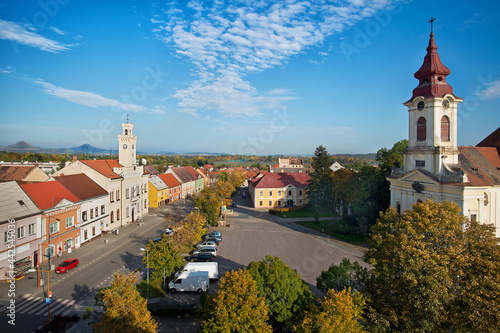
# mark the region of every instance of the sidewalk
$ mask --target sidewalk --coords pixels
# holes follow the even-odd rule
[[[96,255],[104,251],[108,251],[121,243],[120,241],[138,233],[157,226],[163,219],[157,211],[153,211],[143,218],[141,227],[136,223],[130,223],[118,229],[118,235],[109,233],[98,236],[83,244],[77,249],[73,249],[70,253],[64,252],[61,256],[52,258],[52,263],[55,267],[63,261],[74,257],[79,259],[80,263],[88,262]],[[16,288],[16,299],[20,296],[37,292],[37,272],[25,274],[24,278],[20,279],[15,282]],[[3,304],[7,296],[10,284],[3,281],[0,285],[0,304]],[[56,282],[59,276],[51,269],[50,279],[50,283]],[[48,270],[48,259],[40,266],[42,270]],[[44,272],[42,275],[46,276]]]

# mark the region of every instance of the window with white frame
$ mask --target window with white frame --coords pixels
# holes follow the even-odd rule
[[[51,234],[55,233],[59,231],[59,221],[54,221],[56,222],[50,223],[50,234]]]
[[[110,202],[114,202],[114,192],[110,192]]]
[[[273,191],[271,190],[269,190],[269,197],[272,197],[273,195]]]
[[[66,228],[72,227],[74,223],[74,219],[73,217],[69,217],[65,219],[65,224]]]
[[[260,190],[259,193],[259,197],[263,197],[263,190]]]
[[[288,196],[292,196],[292,190],[288,190]]]
[[[25,237],[25,228],[23,225],[22,227],[18,227],[17,230],[17,238],[20,239]]]
[[[126,191],[126,199],[129,199],[130,195],[129,197],[129,192],[130,190],[127,186]]]
[[[259,201],[259,206],[263,206],[263,201]]]
[[[120,199],[120,194],[119,190],[116,190],[116,200],[119,201]]]
[[[299,190],[299,196],[303,196],[303,191],[301,190]]]
[[[105,214],[105,205],[101,205],[101,213],[102,215]]]
[[[272,206],[272,201],[269,201],[269,206]]]
[[[90,209],[90,219],[93,219],[94,217],[94,210],[92,209]]]
[[[97,218],[99,214],[98,211],[98,207],[96,207],[95,210],[95,215]]]
[[[282,191],[280,190],[279,189],[277,194],[279,199],[280,197],[281,199],[282,193]]]
[[[83,211],[82,214],[82,220],[83,222],[87,221],[87,211]]]
[[[46,248],[45,253],[46,257],[51,258],[54,256],[55,252],[55,248],[54,244],[51,244]]]
[[[36,230],[35,229],[35,223],[31,224],[29,224],[28,229],[29,235],[31,235],[35,234]]]

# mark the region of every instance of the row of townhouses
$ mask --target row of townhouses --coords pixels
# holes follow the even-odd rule
[[[208,184],[209,178],[206,171],[202,169],[197,170],[191,167],[170,167],[165,174],[161,174],[151,167],[138,165],[136,153],[137,138],[133,133],[133,124],[127,123],[121,125],[123,132],[118,136],[119,146],[119,160],[79,160],[75,157],[63,168],[48,175],[36,164],[11,164],[0,165],[0,235],[4,236],[0,244],[0,280],[4,280],[11,276],[10,262],[14,258],[14,275],[21,275],[29,269],[47,261],[63,253],[68,253],[106,232],[111,231],[141,220],[148,212],[150,208],[155,208],[198,193]]]

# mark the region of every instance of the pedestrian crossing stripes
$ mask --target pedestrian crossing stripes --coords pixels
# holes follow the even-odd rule
[[[23,296],[16,300],[15,305],[16,314],[45,315],[48,313],[48,306],[45,301],[45,298],[38,296],[33,296]],[[94,304],[86,304],[90,302],[84,300],[76,302],[75,300],[63,299],[58,299],[56,298],[51,300],[50,309],[51,316],[59,314],[60,315],[68,315],[71,313],[83,313],[85,310],[85,306],[91,306]],[[2,306],[0,313],[1,314],[8,312],[7,306]]]

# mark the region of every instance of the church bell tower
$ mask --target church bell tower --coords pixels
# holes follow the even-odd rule
[[[446,174],[445,166],[458,164],[457,132],[457,105],[464,100],[453,94],[453,88],[446,82],[446,78],[450,74],[450,70],[441,63],[431,26],[431,32],[429,42],[423,64],[413,76],[419,81],[418,86],[414,89],[411,99],[403,104],[408,107],[409,117],[409,145],[405,153],[404,171],[409,172],[415,169],[423,170],[435,176]],[[430,19],[431,25],[434,19]]]

